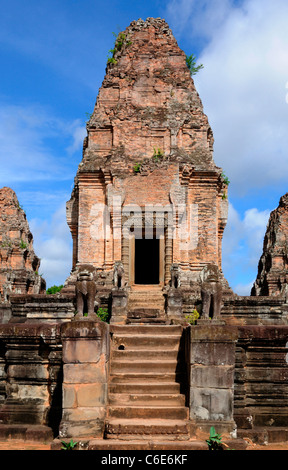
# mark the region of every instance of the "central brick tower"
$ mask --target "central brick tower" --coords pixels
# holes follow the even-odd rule
[[[98,303],[107,303],[115,283],[115,266],[121,265],[124,271],[124,282],[120,285],[127,290],[128,302],[142,302],[148,307],[144,292],[160,296],[173,287],[181,288],[181,298],[189,311],[199,296],[199,284],[204,268],[211,265],[218,271],[222,285],[228,287],[221,270],[221,248],[223,231],[227,221],[227,187],[220,168],[213,162],[213,134],[186,62],[186,55],[179,47],[167,23],[161,19],[150,18],[132,22],[126,30],[118,35],[111,57],[108,61],[105,78],[100,89],[94,111],[87,125],[87,136],[84,141],[82,161],[79,166],[71,198],[67,205],[67,219],[73,239],[73,267],[70,279],[72,283],[79,266],[89,264],[97,269],[97,281]]]

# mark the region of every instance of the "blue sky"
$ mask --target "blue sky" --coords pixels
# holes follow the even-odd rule
[[[214,133],[214,160],[224,171],[231,181],[229,188],[229,219],[223,242],[223,271],[232,288],[241,295],[249,294],[252,283],[255,279],[269,214],[278,204],[280,197],[288,191],[287,177],[288,169],[288,0],[198,0],[112,1],[106,2],[95,0],[0,0],[1,13],[0,20],[0,187],[9,186],[14,189],[26,213],[34,239],[34,249],[42,260],[40,270],[49,285],[64,283],[71,270],[71,237],[66,223],[65,204],[70,197],[77,169],[82,157],[82,143],[86,132],[85,127],[86,113],[91,113],[104,76],[108,52],[114,42],[113,32],[124,30],[134,19],[152,17],[166,18],[181,48],[188,54],[194,53],[204,67],[194,79]]]

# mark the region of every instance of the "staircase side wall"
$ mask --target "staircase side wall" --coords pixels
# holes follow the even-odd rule
[[[273,325],[275,326],[242,326],[238,328],[238,340],[236,346],[235,377],[234,412],[235,420],[239,429],[252,429],[259,426],[269,428],[287,426],[288,414],[288,326]]]
[[[104,434],[108,395],[109,338],[109,325],[101,321],[95,315],[95,319],[82,319],[63,324],[61,330],[61,334],[63,345],[63,410],[59,433],[61,437],[83,437],[90,436],[102,438]]]
[[[51,427],[57,436],[61,417],[62,403],[61,391],[62,387],[62,349],[59,325],[51,324],[5,324],[0,326],[0,422],[4,425],[43,425]]]
[[[221,426],[221,432],[233,432],[236,426],[233,418],[234,380],[235,356],[235,345],[238,335],[237,328],[214,324],[212,325],[198,325],[190,327],[189,374],[189,379],[190,383],[189,392],[190,419],[196,422],[197,426],[206,430],[207,426],[215,425],[217,431]]]
[[[30,323],[4,324],[0,326],[0,419],[4,425],[25,424],[40,424],[52,427],[56,436],[60,429],[61,437],[88,436],[103,437],[108,400],[109,348],[109,325],[96,319],[85,318],[56,324],[48,323],[34,324]],[[260,426],[267,428],[287,426],[288,410],[288,326],[279,325],[267,326],[229,326],[228,325],[193,325],[187,329],[187,349],[186,360],[189,373],[189,395],[190,419],[204,429],[214,425],[218,432],[230,432],[235,429],[235,422],[238,429],[256,429]]]
[[[196,422],[198,427],[207,430],[213,425],[218,432],[230,432],[234,429],[256,429],[260,427],[271,428],[287,426],[288,406],[288,325],[255,325],[247,326],[207,325],[199,325],[189,327],[189,350],[187,354],[189,374],[189,394],[190,418]]]

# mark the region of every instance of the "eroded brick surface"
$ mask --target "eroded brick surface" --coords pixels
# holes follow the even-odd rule
[[[87,136],[84,141],[82,161],[79,166],[71,198],[67,205],[67,219],[73,238],[73,267],[85,263],[91,263],[103,272],[102,284],[108,286],[115,261],[122,260],[128,284],[133,284],[133,248],[130,241],[125,238],[125,223],[129,217],[125,211],[128,206],[135,205],[143,212],[149,206],[169,207],[173,212],[171,227],[173,238],[165,226],[162,258],[163,272],[159,283],[166,286],[170,281],[170,266],[176,262],[180,268],[182,285],[190,286],[191,282],[197,282],[200,272],[207,263],[215,264],[221,271],[221,244],[228,213],[227,187],[222,176],[222,170],[215,165],[213,158],[213,134],[186,62],[185,54],[179,47],[167,23],[161,19],[149,18],[132,22],[117,38],[112,63],[108,63],[105,77],[99,92],[94,110],[87,125]],[[101,205],[107,205],[105,217],[98,212]],[[135,223],[138,229],[143,223],[140,214]],[[151,216],[151,231],[155,230],[155,222]],[[115,210],[115,201],[120,201],[120,209]],[[186,231],[183,237],[182,230]]]
[[[280,198],[279,206],[275,210],[271,212],[264,240],[263,248],[263,252],[258,265],[258,274],[252,290],[251,294],[261,296],[266,295],[273,296],[281,294],[287,295],[288,269],[287,247],[288,245],[288,193]]]
[[[11,188],[5,187],[0,190],[0,291],[0,300],[4,301],[8,300],[10,293],[40,293],[45,291],[45,282],[38,273],[40,265],[40,260],[36,255],[33,248],[33,237],[28,224],[25,213],[21,207],[14,191]]]

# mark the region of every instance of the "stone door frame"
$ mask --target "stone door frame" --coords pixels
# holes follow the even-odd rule
[[[173,241],[171,235],[171,231],[168,226],[168,216],[166,213],[163,220],[164,224],[157,233],[157,219],[151,214],[150,224],[151,231],[156,232],[157,238],[159,238],[159,282],[158,286],[162,287],[170,282],[171,277],[170,268],[173,261]],[[124,224],[122,226],[122,262],[124,267],[125,277],[128,286],[135,286],[135,234],[127,231]],[[145,219],[141,215],[138,220],[134,218],[136,230],[144,230],[145,224]],[[147,212],[145,216],[147,218]]]
[[[137,286],[143,284],[135,284],[135,235],[131,235],[129,239],[129,261],[128,282],[129,286]],[[151,285],[158,285],[162,287],[164,286],[165,274],[164,270],[165,260],[165,241],[164,236],[161,235],[159,238],[159,284],[148,284]]]

